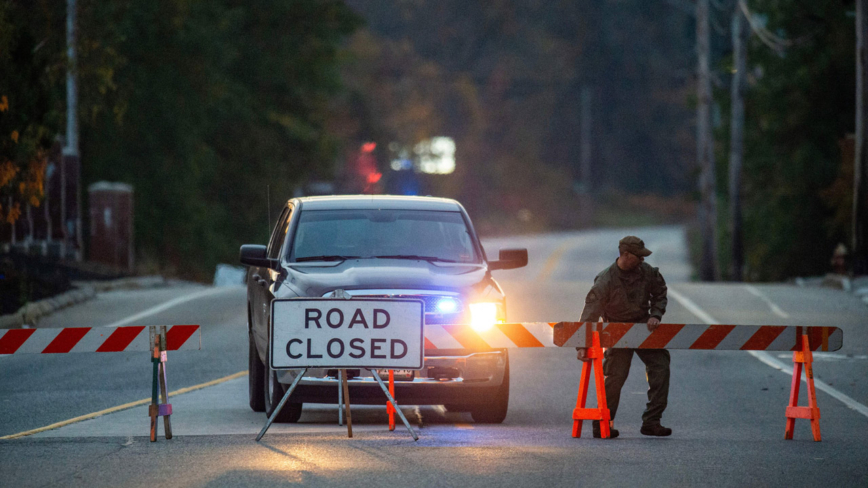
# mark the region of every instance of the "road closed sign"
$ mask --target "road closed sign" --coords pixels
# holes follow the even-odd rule
[[[303,368],[342,368],[421,369],[423,362],[424,338],[424,303],[418,300],[362,299],[289,299],[272,301],[270,354],[271,368],[276,369]]]

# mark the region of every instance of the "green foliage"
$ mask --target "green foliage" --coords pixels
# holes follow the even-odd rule
[[[592,89],[592,184],[587,186],[596,194],[611,189],[640,193],[680,194],[693,185],[683,166],[695,156],[693,137],[688,121],[692,115],[685,102],[690,83],[683,67],[692,62],[693,44],[690,15],[663,2],[620,1],[610,2],[559,0],[540,2],[509,0],[499,2],[354,0],[348,1],[370,24],[352,37],[349,48],[354,57],[345,70],[345,79],[357,96],[342,101],[349,121],[338,124],[348,141],[376,140],[383,149],[393,141],[407,148],[428,137],[445,135],[456,141],[456,171],[452,175],[435,177],[424,192],[460,199],[484,233],[518,227],[526,232],[579,226],[579,199],[573,188],[579,177],[581,109],[580,96],[583,85]]]
[[[177,0],[110,2],[83,0],[80,17],[82,37],[82,157],[85,182],[105,180],[131,183],[135,190],[135,225],[137,246],[144,258],[187,277],[207,277],[216,262],[235,262],[240,243],[266,241],[266,186],[270,185],[274,208],[290,195],[295,185],[311,174],[330,171],[334,145],[324,129],[327,98],[339,89],[337,70],[340,43],[360,22],[341,2],[312,0],[247,2],[231,0],[200,2]]]
[[[829,258],[837,242],[846,242],[848,229],[834,223],[836,209],[829,206],[830,199],[822,196],[838,176],[843,161],[838,144],[854,127],[855,68],[854,55],[855,38],[851,6],[836,0],[805,2],[790,0],[757,0],[750,3],[753,10],[768,15],[768,29],[794,42],[781,57],[753,36],[749,45],[748,61],[750,72],[746,104],[743,203],[746,258],[748,269],[747,278],[754,280],[781,280],[792,276],[821,274],[828,270]],[[718,160],[723,162],[719,187],[725,187],[727,151],[719,153]],[[723,148],[729,144],[728,128],[717,133]],[[717,95],[725,106],[728,93],[721,90]],[[722,113],[729,115],[727,107]]]
[[[20,216],[22,206],[28,203],[38,207],[44,195],[43,182],[47,150],[59,128],[62,115],[57,106],[58,96],[56,85],[65,73],[63,59],[58,53],[59,48],[58,39],[51,34],[61,25],[62,19],[53,9],[55,2],[45,1],[34,2],[3,0],[0,4],[0,94],[0,223],[11,224]]]

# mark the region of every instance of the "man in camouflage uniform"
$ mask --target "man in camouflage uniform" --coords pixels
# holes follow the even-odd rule
[[[596,322],[601,316],[604,322],[620,322],[647,323],[648,331],[654,331],[659,325],[667,305],[667,286],[658,269],[644,262],[644,258],[651,254],[642,240],[634,236],[627,236],[619,241],[619,256],[616,262],[598,274],[587,296],[581,320],[585,322]],[[667,405],[670,371],[670,353],[663,349],[608,349],[604,355],[603,367],[607,402],[613,421],[618,408],[621,389],[628,376],[634,351],[645,364],[649,386],[647,407],[642,417],[643,423],[640,432],[645,435],[656,436],[671,436],[671,429],[661,426],[660,419]],[[600,437],[599,420],[593,422],[593,437]],[[585,359],[586,349],[578,349],[579,359]],[[619,432],[611,428],[611,438],[617,437]]]

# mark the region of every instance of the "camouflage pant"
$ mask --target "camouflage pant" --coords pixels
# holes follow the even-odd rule
[[[634,351],[646,366],[646,377],[649,383],[648,400],[645,411],[642,416],[643,425],[659,424],[663,412],[667,406],[668,398],[670,371],[670,355],[667,350],[659,349],[608,349],[604,356],[603,366],[607,404],[611,414],[611,418],[614,419],[619,405],[621,390],[628,376]]]

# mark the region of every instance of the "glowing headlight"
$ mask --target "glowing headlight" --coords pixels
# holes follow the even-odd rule
[[[477,303],[473,304],[470,304],[471,318],[471,327],[477,331],[485,331],[491,328],[497,321],[497,305],[494,303]]]
[[[443,313],[452,313],[456,312],[458,308],[458,304],[456,300],[451,298],[443,298],[438,301],[436,307],[438,312]]]

